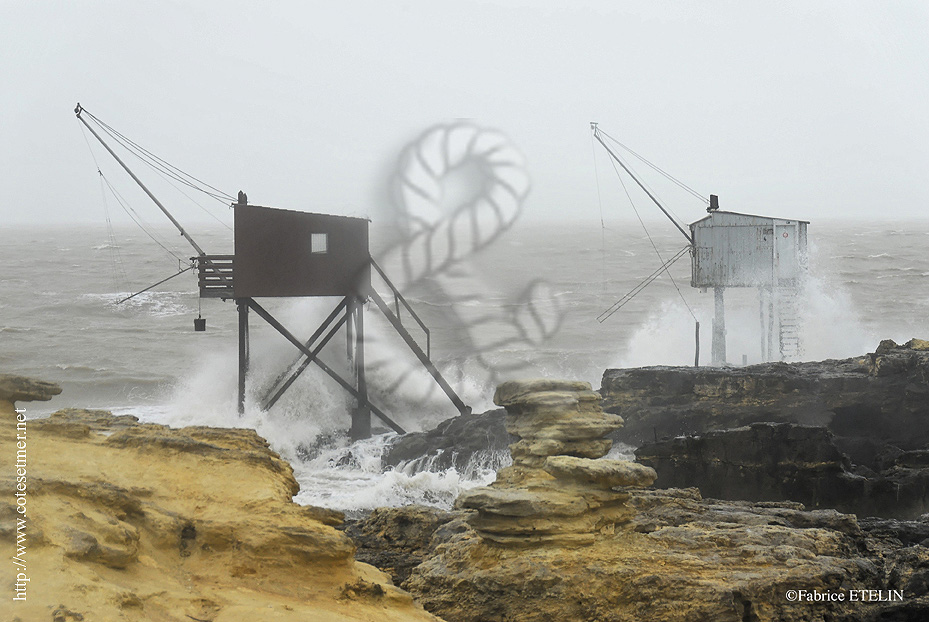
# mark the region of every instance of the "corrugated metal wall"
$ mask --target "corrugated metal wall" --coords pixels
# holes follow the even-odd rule
[[[694,243],[692,286],[699,288],[726,287],[763,287],[795,285],[805,267],[806,257],[806,222],[717,211],[691,225]]]

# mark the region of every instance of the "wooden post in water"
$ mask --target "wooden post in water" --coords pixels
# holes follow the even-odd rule
[[[362,301],[357,297],[353,296],[350,308],[354,310],[354,330],[355,342],[354,361],[358,395],[355,409],[352,413],[350,436],[353,441],[371,437],[371,413],[367,399],[367,393],[364,356],[364,309]]]
[[[768,297],[768,314],[767,337],[767,350],[768,360],[773,360],[773,331],[775,314],[774,297],[775,299],[773,287],[769,292]]]
[[[699,368],[700,354],[700,322],[696,320],[695,325],[695,361],[694,366]]]
[[[238,386],[238,411],[241,416],[245,411],[246,378],[249,364],[248,311],[249,307],[247,299],[236,299],[239,322],[239,363]]]
[[[761,362],[767,362],[766,340],[765,329],[765,318],[764,314],[765,298],[765,290],[763,287],[759,287],[759,310],[760,340]]]
[[[712,357],[712,364],[715,366],[721,366],[726,364],[726,337],[725,320],[724,297],[724,287],[714,286],[715,314],[713,322]]]
[[[355,346],[353,334],[353,325],[356,306],[356,296],[350,295],[345,297],[346,303],[346,353],[347,361],[351,364],[354,360],[354,352]]]

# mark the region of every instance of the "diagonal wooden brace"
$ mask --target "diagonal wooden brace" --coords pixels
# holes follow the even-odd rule
[[[426,354],[419,346],[384,300],[372,288],[369,295],[394,328],[400,335],[430,374],[450,399],[461,414],[471,414],[471,408],[465,404],[444,378]]]
[[[262,407],[262,410],[268,410],[273,407],[280,398],[309,365],[318,355],[321,351],[338,331],[347,322],[347,316],[343,315],[339,321],[335,323],[324,338],[314,349],[312,358],[301,357],[302,361],[300,365],[280,387],[274,395],[266,400]]]
[[[372,404],[349,383],[323,362],[317,358],[309,348],[291,333],[277,320],[253,299],[249,298],[247,303],[251,309],[289,341],[354,397],[358,400],[360,405],[365,405],[380,419],[392,429],[400,434],[405,434],[404,430],[381,410]]]

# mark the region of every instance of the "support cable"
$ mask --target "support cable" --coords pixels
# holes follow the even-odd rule
[[[154,169],[157,174],[176,190],[198,207],[206,214],[231,232],[235,230],[226,223],[223,221],[199,202],[185,192],[168,178],[167,176],[157,169]]]
[[[601,136],[596,123],[591,123],[594,137],[598,140],[610,155],[614,161],[620,165],[639,186],[645,193],[675,226],[688,241],[692,244],[692,237],[687,232],[679,221],[680,219],[673,215],[669,212],[645,183],[637,177],[630,167],[614,152]]]
[[[600,280],[602,284],[601,293],[601,301],[606,289],[606,280],[605,276],[606,264],[605,233],[606,229],[603,214],[602,197],[597,164],[596,151],[593,134],[591,134],[591,146],[597,192],[601,229],[601,243]]]
[[[637,209],[622,178],[615,164],[611,161],[615,172],[623,188],[632,208],[644,230],[649,241],[654,251],[659,259],[662,263],[663,267],[685,306],[696,322],[697,319],[693,311],[687,302],[668,268],[670,264],[665,263],[657,247]],[[684,248],[690,248],[689,246]]]
[[[206,190],[185,178],[185,176],[197,180],[169,164],[162,164],[162,160],[153,154],[149,156],[150,152],[138,146],[119,134],[115,134],[100,124],[101,129],[110,137],[142,162],[153,169],[162,173],[191,188],[199,191],[227,205],[230,199],[223,193],[214,193]]]
[[[84,127],[80,125],[81,132],[90,153],[99,177],[101,194],[107,228],[107,237],[109,250],[111,258],[112,273],[114,288],[118,291],[128,291],[128,280],[121,255],[121,250],[115,235],[108,205],[103,175]]]
[[[159,281],[148,287],[118,301],[114,304],[118,305],[154,288],[155,287],[188,271],[194,269],[195,266],[189,266],[182,269],[178,272],[166,278]]]
[[[157,236],[144,221],[141,217],[118,192],[101,172],[100,175],[113,195],[117,202],[129,216],[139,227],[147,235],[159,246],[175,259],[183,263],[186,260],[174,250],[168,246],[167,242],[160,240]]]
[[[709,200],[698,192],[683,182],[674,177],[633,150],[613,137],[605,131],[599,130],[606,137],[618,146],[625,150],[670,181],[691,194],[706,204],[709,204]]]
[[[180,233],[197,252],[198,256],[206,256],[205,252],[185,230],[175,218],[125,163],[90,125],[87,120],[81,116],[84,111],[79,102],[74,111],[80,123],[84,125],[104,147],[107,151],[147,195],[159,208],[163,213],[174,225]],[[217,273],[224,282],[226,278],[220,273]],[[208,265],[211,263],[206,259]]]
[[[654,201],[659,204],[657,194],[652,186],[635,174],[630,164],[621,160],[616,154],[616,160],[620,160],[620,164],[650,197]],[[665,211],[674,224],[686,234],[683,230],[684,221],[669,207],[662,201],[660,204],[661,209]],[[615,171],[616,161],[611,160]]]
[[[102,173],[99,176],[101,193],[104,209],[107,228],[108,245],[113,266],[113,270],[114,288],[118,291],[128,291],[128,278],[126,273],[121,255],[121,250],[115,235],[110,215],[108,203],[106,197],[106,190]]]
[[[629,302],[648,285],[656,279],[666,270],[688,252],[691,247],[685,246],[669,260],[631,290],[618,301],[596,318],[599,323],[603,322]]]
[[[236,200],[233,196],[199,179],[166,161],[127,137],[86,110],[82,109],[83,113],[89,117],[110,136],[139,158],[154,168],[160,168],[168,175],[180,182],[211,197],[224,203]]]

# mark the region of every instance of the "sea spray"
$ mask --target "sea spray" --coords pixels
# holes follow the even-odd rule
[[[614,441],[611,448],[604,458],[610,460],[621,460],[634,461],[636,460],[634,452],[636,448],[633,446],[622,442]]]
[[[358,515],[379,507],[394,507],[412,504],[417,504],[449,509],[462,490],[487,484],[493,481],[497,470],[510,463],[508,452],[476,452],[461,471],[454,468],[433,470],[434,458],[399,464],[393,468],[383,468],[383,456],[397,437],[393,432],[345,445],[322,448],[312,458],[294,462],[295,473],[301,485],[301,491],[294,499],[299,503],[342,510],[351,515]]]
[[[829,281],[824,277],[811,277],[807,281],[802,302],[801,342],[803,346],[803,360],[812,361],[833,358],[846,358],[856,356],[874,350],[882,337],[867,328],[863,323],[845,288]]]
[[[161,424],[254,427],[300,471],[305,449],[325,438],[344,445],[352,398],[312,364],[277,406],[265,414],[255,407],[262,390],[298,353],[294,347],[252,315],[252,375],[245,416],[236,414],[237,316],[232,301],[197,300],[195,275],[187,274],[117,307],[106,249],[94,250],[105,238],[101,228],[25,229],[0,229],[0,252],[3,265],[0,326],[6,370],[60,383],[65,391],[50,402],[35,402],[29,413],[42,416],[64,407],[105,408]],[[488,248],[476,267],[489,288],[464,304],[477,311],[503,310],[526,279],[545,275],[568,316],[550,342],[542,345],[513,344],[484,355],[493,366],[521,362],[507,377],[547,376],[589,380],[596,388],[606,367],[693,363],[693,319],[664,275],[620,312],[601,325],[594,318],[656,268],[656,259],[648,239],[621,225],[606,231],[606,248],[600,248],[600,228],[571,223],[522,227],[522,223],[501,243]],[[881,338],[892,338],[900,343],[929,334],[929,259],[926,253],[927,223],[813,222],[810,227],[811,275],[822,282],[808,298],[804,359],[838,358],[872,352]],[[446,321],[448,306],[432,306],[413,291],[410,301],[432,331],[432,352],[457,389],[478,412],[489,409],[493,388],[459,371],[454,362],[469,358],[467,335]],[[370,372],[371,397],[409,430],[427,429],[456,412],[438,391],[434,409],[417,401],[432,380],[423,371],[408,388],[392,389],[390,366]],[[742,352],[756,363],[760,346],[757,290],[726,291],[732,362],[740,364]],[[123,259],[133,267],[131,287],[136,291],[178,270],[159,248],[131,228],[119,236]],[[308,337],[336,303],[335,299],[303,300],[291,305],[268,299],[267,308],[302,337]],[[713,296],[689,288],[689,267],[683,260],[671,268],[679,287],[702,323],[701,362],[709,362]],[[410,355],[376,311],[366,314],[372,361]],[[224,228],[204,233],[204,244],[214,252],[231,252],[231,234]],[[326,348],[327,358],[348,377],[342,333]],[[664,236],[651,232],[663,253],[679,249],[676,231]],[[499,324],[487,323],[479,327],[488,341],[503,339]],[[208,322],[205,334],[191,331],[199,306]],[[422,479],[445,487],[449,481],[429,472]],[[744,338],[737,318],[744,294]],[[390,478],[411,476],[395,469]]]
[[[416,503],[448,508],[461,490],[491,482],[497,469],[506,465],[507,457],[497,452],[477,452],[463,469],[436,469],[430,460],[384,468],[381,455],[398,436],[392,433],[350,443],[346,436],[353,399],[316,366],[310,365],[272,409],[261,412],[258,402],[263,391],[298,354],[294,347],[271,331],[251,331],[251,365],[245,413],[238,416],[235,400],[237,376],[237,350],[233,341],[211,351],[197,353],[190,373],[179,381],[165,410],[149,413],[148,419],[173,426],[196,425],[254,428],[273,448],[292,464],[302,491],[294,498],[299,503],[317,505],[357,513],[380,507]],[[369,395],[409,431],[427,429],[444,419],[458,414],[445,395],[426,391],[422,385],[434,382],[421,367],[417,371],[419,377],[397,389],[387,382],[392,376],[376,366],[368,375]],[[326,311],[320,302],[302,300],[281,306],[277,313],[299,334],[309,334],[316,316]],[[400,358],[406,345],[388,343],[391,329],[369,321],[367,348],[385,357]],[[344,349],[332,346],[327,361],[347,378],[351,378]],[[478,390],[472,386],[472,397],[478,397]]]
[[[807,361],[850,357],[872,350],[881,337],[865,327],[845,287],[829,276],[811,269],[812,276],[808,277],[798,296],[798,305],[801,346],[801,356],[791,359]],[[694,317],[679,299],[668,298],[652,311],[631,337],[625,351],[615,358],[611,367],[635,367],[653,365],[693,365],[695,352]],[[728,288],[725,293],[727,358],[730,364],[741,364],[744,355],[748,365],[762,362],[762,341],[768,338],[762,328],[758,288]],[[688,301],[701,325],[700,340],[701,366],[710,364],[713,313],[713,298],[710,292],[703,294],[689,294]],[[779,360],[777,328],[775,324],[772,340],[772,352],[768,360]]]

